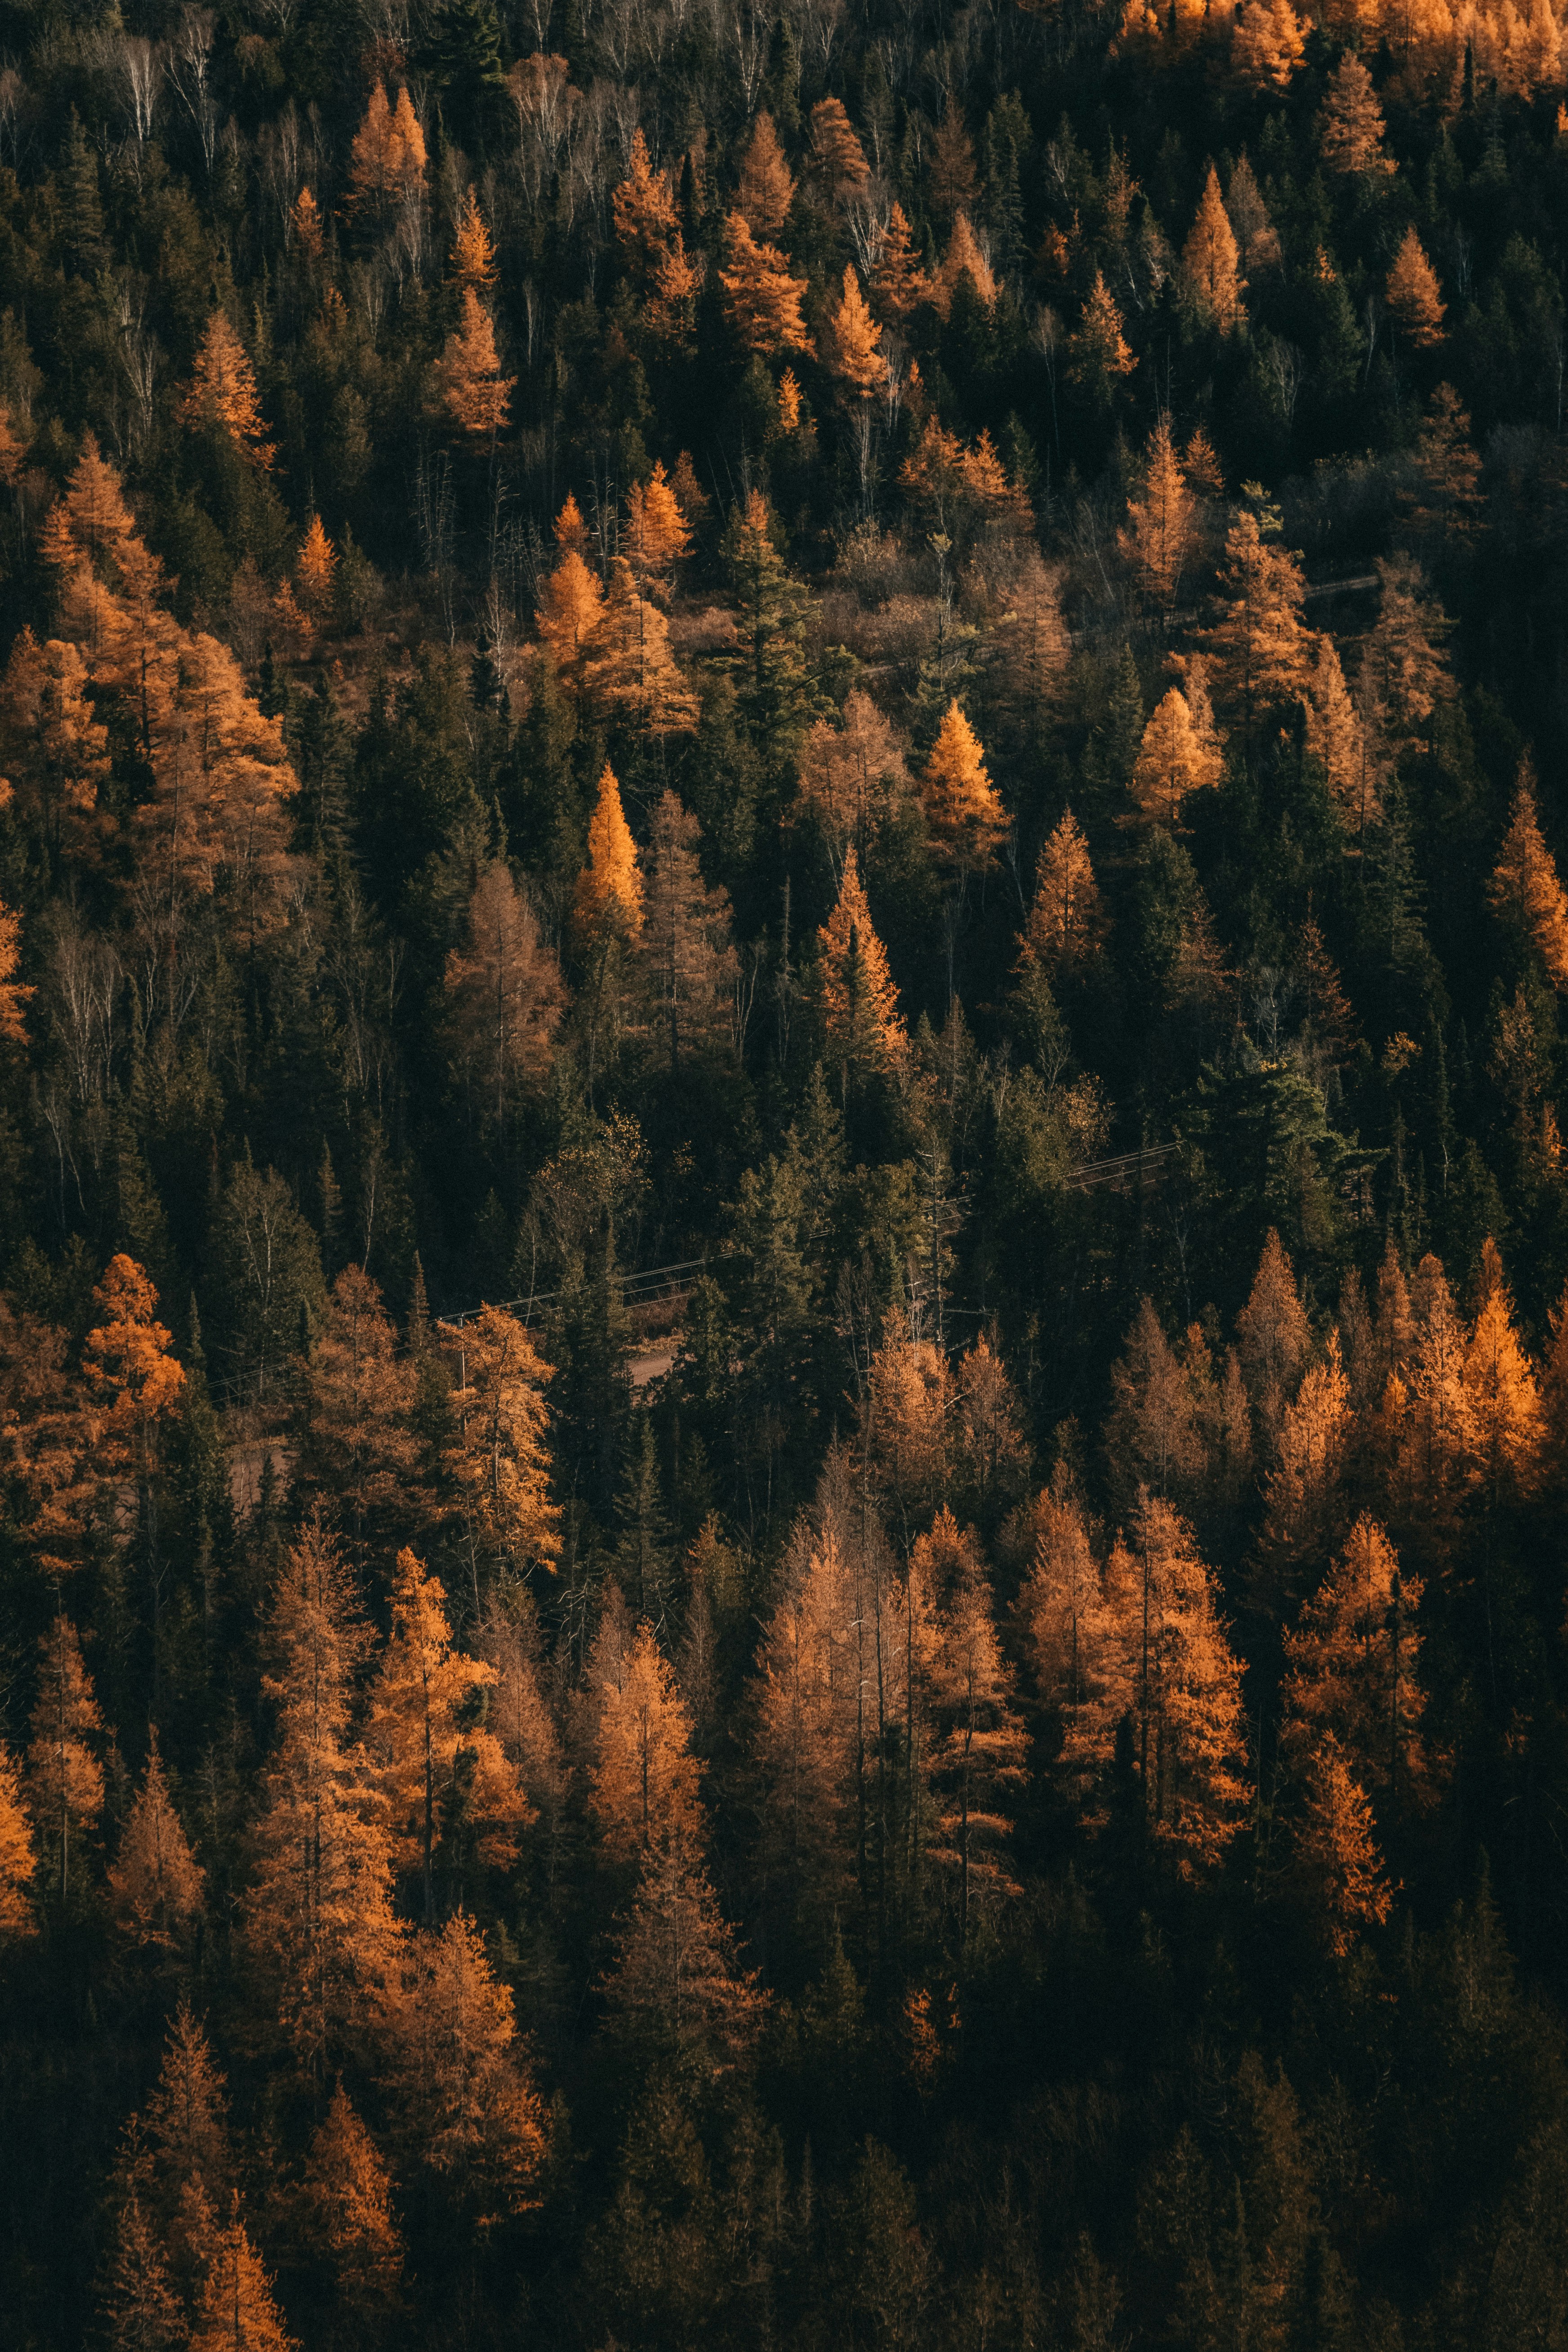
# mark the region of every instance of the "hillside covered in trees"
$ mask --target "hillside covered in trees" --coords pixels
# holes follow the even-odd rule
[[[1543,2352],[1568,2345],[1568,1194],[1564,1137],[1568,700],[1568,47],[1551,0],[0,0],[0,2334],[20,2352],[897,2347],[922,2352]]]

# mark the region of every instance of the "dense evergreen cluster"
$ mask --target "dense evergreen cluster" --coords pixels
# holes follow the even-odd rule
[[[839,2346],[1510,2352],[1568,2341],[1568,1170],[1562,1136],[1567,470],[1563,437],[1568,69],[1553,1],[974,0],[954,12],[849,0],[2,0],[0,110],[0,2333],[26,2347]]]

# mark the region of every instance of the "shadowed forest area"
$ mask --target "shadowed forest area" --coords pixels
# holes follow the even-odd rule
[[[0,0],[0,2336],[24,2352],[337,2352],[560,2345],[592,2352],[1445,2352],[1568,2347],[1568,1168],[1556,1106],[1565,1075],[1568,66],[1556,0]]]

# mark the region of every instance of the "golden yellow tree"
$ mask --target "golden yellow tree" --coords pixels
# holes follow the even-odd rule
[[[391,1593],[392,1628],[370,1695],[366,1744],[388,1807],[394,1864],[405,1876],[420,1876],[426,1927],[435,1919],[435,1862],[438,1840],[445,1834],[453,1849],[448,1859],[455,1878],[461,1869],[465,1843],[482,1863],[502,1868],[516,1860],[516,1833],[530,1817],[515,1776],[494,1735],[473,1717],[474,1702],[496,1679],[494,1667],[455,1648],[445,1607],[446,1589],[406,1548],[398,1556]]]
[[[1144,816],[1174,828],[1183,802],[1192,792],[1217,785],[1224,767],[1219,744],[1212,726],[1197,719],[1181,688],[1171,688],[1162,698],[1145,728],[1131,782],[1131,795]]]
[[[1105,916],[1085,835],[1070,808],[1066,810],[1041,849],[1037,873],[1035,893],[1023,938],[1020,961],[1033,961],[1048,972],[1082,962],[1096,952],[1105,931]]]
[[[1308,750],[1322,765],[1328,788],[1343,824],[1359,836],[1380,814],[1379,769],[1368,729],[1347,688],[1334,641],[1326,633],[1320,640],[1306,703]]]
[[[378,2032],[383,2004],[395,1987],[404,1935],[393,1912],[394,1879],[390,1846],[370,1760],[350,1732],[352,1685],[367,1645],[354,1584],[339,1549],[314,1517],[308,1520],[278,1580],[267,1630],[265,1688],[277,1711],[278,1738],[262,1771],[260,1811],[250,1839],[250,1880],[239,1906],[247,1978],[269,2036],[278,2032],[305,2078],[321,2088],[345,2055],[365,2055]]]
[[[1237,515],[1228,535],[1218,581],[1219,618],[1205,637],[1217,698],[1236,709],[1248,736],[1264,712],[1300,700],[1306,689],[1315,641],[1301,621],[1306,591],[1299,560],[1289,551],[1270,543],[1255,511],[1248,508]]]
[[[771,114],[760,112],[741,163],[737,208],[758,238],[773,237],[783,227],[795,195],[795,183],[786,166]]]
[[[1052,1487],[1037,1496],[1028,1514],[1034,1539],[1031,1564],[1016,1605],[1016,1620],[1037,1693],[1062,1733],[1057,1769],[1073,1797],[1085,1800],[1109,1760],[1126,1698],[1118,1666],[1113,1620],[1106,1601],[1082,1502],[1058,1475]]]
[[[616,186],[611,202],[616,237],[629,266],[645,280],[652,277],[678,232],[678,218],[668,173],[653,169],[643,131],[639,127],[633,134],[627,178]]]
[[[1289,0],[1253,0],[1235,16],[1231,46],[1231,68],[1247,87],[1264,93],[1285,90],[1304,58],[1305,44],[1301,24]]]
[[[275,454],[275,445],[267,440],[254,370],[241,341],[223,310],[213,311],[196,352],[191,380],[177,412],[183,424],[226,438],[247,461],[266,469]]]
[[[1145,455],[1141,498],[1129,500],[1127,526],[1118,530],[1118,543],[1145,593],[1166,610],[1173,604],[1191,540],[1194,503],[1174,448],[1168,413],[1163,413],[1150,439]]]
[[[863,857],[868,839],[908,796],[909,780],[902,744],[889,720],[862,688],[856,688],[847,695],[838,725],[825,718],[816,721],[802,750],[796,810],[815,818],[838,869],[848,844]]]
[[[812,346],[800,310],[807,281],[791,277],[784,256],[769,244],[756,241],[745,218],[739,212],[726,215],[724,239],[725,261],[718,272],[725,316],[747,350],[766,355],[783,350],[809,352]]]
[[[1106,284],[1102,271],[1097,269],[1094,282],[1084,306],[1079,326],[1068,341],[1068,373],[1100,405],[1110,405],[1117,381],[1132,371],[1137,362],[1122,334],[1122,316]]]
[[[896,199],[890,206],[887,225],[879,239],[872,276],[873,291],[880,316],[895,324],[906,317],[930,292],[929,282],[917,259],[910,226],[900,204]]]
[[[639,583],[666,594],[676,564],[689,552],[691,532],[661,461],[656,461],[647,484],[634,484],[626,495],[624,547]]]
[[[0,901],[0,1039],[17,1044],[26,1043],[25,1009],[36,992],[33,987],[20,983],[15,977],[20,960],[20,915]]]
[[[640,594],[630,562],[618,555],[612,563],[604,612],[583,667],[584,688],[610,724],[656,739],[693,730],[698,721],[698,700],[669,648],[669,624],[655,603]]]
[[[509,1110],[521,1091],[548,1070],[564,996],[557,958],[542,936],[530,895],[518,889],[509,867],[498,859],[483,869],[469,898],[465,940],[448,954],[444,975],[447,1034],[456,1048],[454,1057],[498,1133],[504,1132]]]
[[[853,265],[847,265],[843,275],[842,296],[824,331],[823,361],[855,399],[868,399],[886,383],[888,365],[879,350],[879,330],[864,300]]]
[[[1517,939],[1538,955],[1555,989],[1568,989],[1568,900],[1539,825],[1533,770],[1528,760],[1521,763],[1508,830],[1488,890],[1489,903],[1501,920],[1512,929]]]
[[[89,866],[98,863],[115,825],[99,799],[109,771],[109,733],[90,697],[91,669],[80,646],[66,639],[49,639],[40,646],[30,628],[23,627],[13,646],[0,686],[0,761],[11,787],[10,804],[55,871],[66,861]],[[20,919],[7,912],[7,941],[15,960]],[[19,991],[8,1003],[18,1021],[26,992]],[[74,563],[78,552],[68,536],[68,560]]]
[[[305,2249],[323,2263],[334,2283],[338,2313],[359,2325],[386,2320],[395,2312],[404,2258],[402,2242],[393,2210],[390,2175],[374,2140],[354,2110],[340,2080],[325,2114],[311,2138],[302,2175],[299,2230]]]
[[[870,167],[841,100],[829,96],[814,104],[810,117],[810,137],[814,164],[835,202],[862,186],[870,176]]]
[[[940,317],[947,319],[960,282],[966,278],[975,296],[987,310],[994,309],[997,297],[996,280],[983,253],[966,213],[960,211],[955,218],[950,242],[938,270],[925,292]]]
[[[885,950],[874,929],[852,844],[846,850],[841,887],[832,915],[818,934],[819,980],[824,1024],[830,1057],[843,1071],[847,1084],[849,1072],[893,1071],[902,1066],[908,1052],[908,1038],[897,1013],[898,992],[889,972]]]
[[[449,258],[449,276],[459,287],[482,293],[494,284],[497,276],[493,244],[471,186],[465,194],[456,218],[453,247]]]
[[[604,591],[576,546],[569,544],[540,591],[536,619],[539,636],[552,667],[569,683],[576,680],[592,640],[604,615]],[[574,511],[574,499],[567,502]]]
[[[1527,1498],[1538,1485],[1543,1463],[1547,1429],[1536,1375],[1515,1329],[1512,1303],[1495,1242],[1489,1235],[1483,1244],[1478,1309],[1465,1360],[1464,1378],[1475,1426],[1478,1465],[1489,1501],[1494,1509]]]
[[[962,873],[989,866],[1007,830],[1008,820],[985,767],[983,749],[956,698],[952,699],[921,778],[921,801],[939,850]]]
[[[487,1305],[459,1327],[438,1325],[443,1345],[459,1377],[450,1399],[458,1431],[448,1450],[448,1468],[459,1493],[476,1613],[479,1611],[479,1570],[481,1559],[522,1574],[537,1565],[553,1573],[560,1550],[560,1507],[551,1500],[544,1390],[554,1370],[538,1356],[526,1326],[504,1310]]]
[[[189,2340],[190,2352],[297,2352],[293,2341],[285,2331],[268,2276],[241,2221],[237,2192],[234,2193],[228,2221],[215,2236]]]
[[[289,233],[297,248],[310,265],[320,261],[324,254],[325,236],[321,209],[311,189],[307,185],[302,187],[289,215]]]
[[[1336,1958],[1345,1958],[1361,1929],[1384,1924],[1392,1907],[1392,1895],[1378,1847],[1372,1805],[1331,1732],[1317,1742],[1305,1769],[1292,1834],[1292,1879],[1314,1934]]]
[[[401,1999],[389,2012],[399,2135],[410,2160],[426,2168],[461,2200],[481,2237],[537,2203],[537,2179],[549,2144],[546,2114],[519,2058],[512,1996],[497,1979],[475,1919],[459,1911],[437,1933],[421,1932],[410,1940]]]
[[[588,838],[589,862],[578,877],[574,898],[574,924],[579,938],[585,942],[598,937],[608,925],[635,939],[643,920],[643,890],[637,848],[625,817],[618,782],[607,762],[600,776]]]
[[[1245,285],[1237,271],[1237,244],[1222,196],[1216,169],[1211,162],[1194,222],[1183,250],[1183,269],[1194,296],[1222,332],[1228,332],[1242,314],[1240,298]]]
[[[391,201],[409,201],[423,191],[427,157],[425,140],[405,86],[400,87],[395,109],[389,102],[384,80],[378,79],[370,94],[366,114],[351,145],[349,211],[357,214],[381,214]]]
[[[154,1733],[142,1783],[128,1814],[116,1862],[108,1874],[111,1906],[120,1932],[137,1947],[171,1951],[186,1943],[204,1907],[204,1871],[195,1864],[180,1819],[170,1798]]]
[[[29,1894],[37,1871],[37,1854],[18,1769],[5,1748],[0,1745],[0,1947],[32,1935],[37,1927]]]
[[[502,375],[492,321],[471,284],[463,287],[460,322],[448,338],[434,372],[440,406],[461,431],[472,436],[494,436],[504,429],[515,378]]]
[[[38,1643],[40,1667],[26,1771],[29,1809],[42,1850],[42,1860],[55,1896],[64,1908],[79,1878],[85,1876],[86,1850],[103,1807],[103,1771],[95,1751],[104,1723],[83,1664],[77,1629],[60,1613]]]
[[[1442,341],[1446,305],[1441,301],[1439,283],[1412,224],[1407,226],[1393,265],[1388,273],[1384,290],[1388,310],[1397,325],[1417,348],[1428,348]]]
[[[934,1741],[931,1762],[935,1817],[929,1860],[956,1881],[958,1948],[967,1948],[973,1911],[1017,1891],[1005,1861],[1012,1827],[1006,1801],[1026,1784],[1026,1737],[1014,1704],[1012,1678],[996,1636],[990,1588],[973,1533],[960,1530],[951,1512],[943,1508],[931,1532],[916,1540],[910,1577],[926,1576],[934,1584],[933,1563],[944,1554],[942,1581],[947,1587],[928,1667]]]
[[[331,611],[338,558],[318,513],[312,512],[295,563],[301,598],[308,611],[316,617]]]
[[[699,1792],[699,1767],[690,1751],[691,1717],[651,1627],[645,1619],[637,1626],[628,1648],[594,1697],[598,1708],[598,1728],[588,1796],[607,1859],[619,1863],[668,1843],[700,1844],[704,1824]]]
[[[1298,1625],[1284,1634],[1285,1676],[1280,1694],[1280,1752],[1289,1770],[1303,1781],[1326,1738],[1333,1738],[1359,1786],[1387,1797],[1391,1809],[1429,1797],[1433,1767],[1420,1727],[1426,1702],[1420,1680],[1421,1637],[1417,1622],[1424,1590],[1420,1580],[1404,1572],[1381,1525],[1363,1513],[1318,1589],[1302,1606]]]
[[[1323,164],[1331,172],[1346,177],[1390,173],[1395,166],[1384,152],[1384,120],[1369,71],[1355,49],[1349,47],[1330,79],[1321,118],[1320,152]]]
[[[1191,1528],[1169,1503],[1143,1492],[1127,1529],[1117,1538],[1104,1573],[1105,1605],[1110,1621],[1112,1678],[1131,1716],[1145,1834],[1184,1879],[1198,1879],[1211,1872],[1244,1823],[1247,1748],[1240,1663],[1231,1649],[1219,1617],[1215,1580],[1196,1552]]]

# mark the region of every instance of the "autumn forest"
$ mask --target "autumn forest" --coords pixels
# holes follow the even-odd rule
[[[22,2352],[1552,2352],[1568,2341],[1568,17],[1543,0],[0,0],[0,2339]]]

